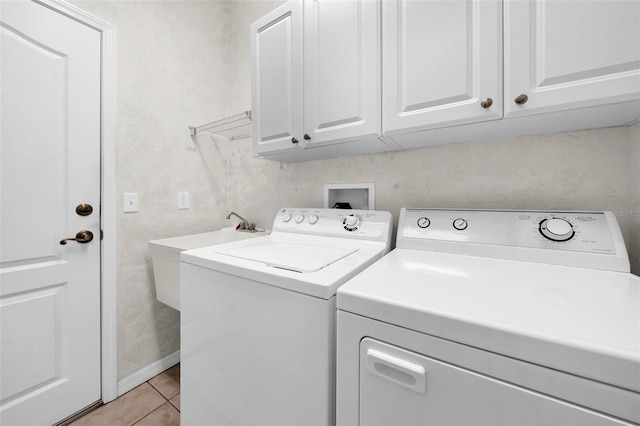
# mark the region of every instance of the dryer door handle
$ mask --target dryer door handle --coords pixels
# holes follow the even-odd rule
[[[426,389],[426,373],[423,366],[383,352],[372,348],[367,349],[367,370],[371,373],[414,391],[420,393],[424,393]]]

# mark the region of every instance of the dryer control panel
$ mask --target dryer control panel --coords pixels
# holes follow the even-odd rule
[[[298,208],[282,208],[275,217],[272,230],[276,231],[309,234],[334,237],[349,238],[377,241],[390,242],[393,223],[392,214],[384,211],[362,210],[328,209]]]
[[[628,270],[628,257],[615,216],[610,212],[515,211],[471,210],[408,209],[402,209],[398,230],[397,247],[437,251],[538,262],[609,269],[607,265],[616,264],[615,270]]]

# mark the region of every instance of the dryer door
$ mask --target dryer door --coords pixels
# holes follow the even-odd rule
[[[502,425],[509,426],[526,423],[541,425],[625,425],[629,424],[535,392],[450,364],[366,337],[360,343],[360,424],[369,426],[376,425],[470,425]]]

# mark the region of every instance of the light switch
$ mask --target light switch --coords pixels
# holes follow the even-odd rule
[[[134,212],[138,212],[138,194],[136,193],[124,193],[123,202],[123,212],[128,213]]]

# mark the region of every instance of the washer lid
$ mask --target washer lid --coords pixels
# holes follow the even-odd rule
[[[397,249],[338,289],[337,301],[338,309],[442,338],[635,391],[640,393],[640,278],[628,273],[449,254]]]
[[[181,264],[189,264],[226,274],[233,275],[262,284],[269,285],[328,300],[335,295],[338,287],[381,258],[387,250],[386,242],[360,240],[279,232],[274,231],[270,236],[181,252]]]
[[[334,263],[339,260],[356,252],[358,248],[351,248],[329,247],[316,244],[288,242],[289,243],[276,242],[270,239],[265,239],[253,244],[241,246],[234,246],[221,248],[215,251],[219,254],[262,263],[267,266],[302,273],[306,273],[318,271]]]

